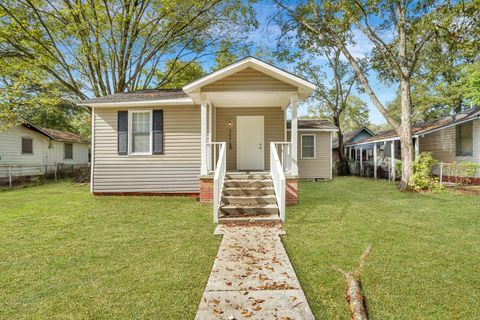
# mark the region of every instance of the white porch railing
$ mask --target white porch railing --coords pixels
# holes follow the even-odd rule
[[[210,143],[213,145],[218,144],[220,147],[218,156],[218,160],[214,165],[214,192],[213,197],[214,223],[218,223],[219,208],[220,208],[222,193],[226,172],[226,142]],[[215,159],[216,157],[212,158]]]
[[[283,167],[277,150],[276,145],[284,145],[287,143],[281,142],[270,142],[270,173],[272,177],[274,188],[275,193],[277,200],[281,220],[285,222],[285,211],[286,189],[286,180]]]
[[[290,142],[273,142],[277,151],[283,170],[284,173],[288,174],[291,172],[292,164],[292,143]]]
[[[218,158],[220,154],[220,150],[222,145],[224,142],[208,142],[207,145],[207,168],[209,173],[212,173],[216,171],[216,168],[218,164]]]

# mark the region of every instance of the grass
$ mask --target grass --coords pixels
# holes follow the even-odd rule
[[[285,245],[307,297],[317,319],[348,319],[348,311],[345,299],[345,283],[341,275],[331,269],[332,264],[353,271],[357,264],[358,258],[369,243],[375,245],[362,274],[362,282],[371,319],[477,319],[480,311],[480,197],[455,193],[399,193],[389,182],[351,177],[340,177],[331,182],[305,182],[300,185],[300,204],[287,210],[287,234],[284,238]]]
[[[66,182],[4,192],[0,193],[0,319],[67,318],[123,319],[128,318],[192,319],[196,313],[220,240],[214,236],[210,206],[199,205],[193,198],[131,197],[94,197],[90,195],[87,186],[75,186]]]
[[[123,319],[128,318],[193,319],[221,239],[212,235],[211,206],[200,205],[192,198],[132,197],[92,197],[87,186],[79,186],[64,182],[0,193],[0,319],[67,318]],[[399,193],[389,182],[349,177],[337,178],[331,182],[305,182],[300,185],[300,205],[288,208],[284,243],[317,319],[346,319],[348,315],[344,294],[345,286],[342,276],[331,269],[332,264],[353,271],[360,255],[370,242],[375,246],[361,275],[371,319],[474,319],[480,312],[480,197],[455,193]]]

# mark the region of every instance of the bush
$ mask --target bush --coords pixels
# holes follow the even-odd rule
[[[432,173],[432,167],[438,162],[433,159],[431,153],[421,153],[414,162],[413,165],[414,172],[410,186],[412,188],[415,190],[436,190],[440,189],[440,185],[437,177],[434,177]]]

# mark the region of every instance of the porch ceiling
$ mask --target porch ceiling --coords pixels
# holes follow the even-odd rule
[[[244,91],[240,92],[213,92],[205,93],[206,100],[211,102],[216,107],[226,108],[229,107],[280,107],[284,108],[288,106],[291,100],[292,92],[259,92]]]

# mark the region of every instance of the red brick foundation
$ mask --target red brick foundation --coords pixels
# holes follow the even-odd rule
[[[299,188],[298,179],[296,178],[287,178],[286,181],[286,205],[289,206],[296,205],[298,202],[298,186]]]
[[[202,203],[212,203],[213,195],[213,177],[201,178],[203,177],[199,178],[199,188],[200,192],[199,197],[199,202]]]

